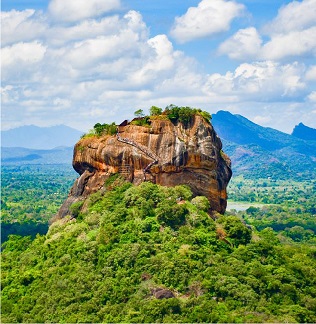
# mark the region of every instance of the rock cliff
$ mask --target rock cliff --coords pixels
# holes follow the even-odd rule
[[[206,196],[210,200],[211,209],[221,213],[225,213],[227,196],[226,188],[231,176],[230,160],[222,151],[222,143],[211,125],[201,115],[195,115],[187,126],[179,122],[174,124],[168,119],[155,119],[151,121],[149,126],[138,126],[128,123],[124,126],[118,126],[118,131],[116,135],[107,135],[99,137],[91,137],[83,138],[74,146],[73,167],[80,175],[73,185],[68,198],[62,206],[58,214],[59,219],[69,214],[69,208],[72,203],[85,198],[91,194],[102,189],[106,180],[111,174],[118,173],[134,184],[138,184],[144,181],[148,181],[165,186],[173,186],[184,184],[189,185],[194,194]]]

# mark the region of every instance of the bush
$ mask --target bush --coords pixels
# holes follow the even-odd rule
[[[157,106],[152,106],[150,109],[150,116],[154,116],[161,115],[162,113],[162,108],[156,107]]]
[[[70,208],[69,209],[72,214],[72,216],[77,217],[78,217],[82,207],[84,203],[83,201],[78,201],[74,203],[70,206]]]
[[[192,192],[189,186],[187,185],[177,185],[179,186],[175,186],[174,189],[176,196],[177,199],[184,200],[190,200],[192,197]]]
[[[206,111],[199,110],[199,114],[206,120],[204,121],[210,122],[212,118],[212,115]]]
[[[188,107],[181,107],[171,104],[165,108],[164,112],[167,116],[173,123],[180,122],[185,126],[188,126],[192,120],[193,117],[198,114],[202,116],[209,123],[212,117],[211,114],[207,112],[200,109]]]
[[[124,197],[124,201],[127,207],[136,206],[138,206],[142,204],[142,200],[144,199],[147,201],[151,202],[152,206],[156,206],[159,202],[165,198],[163,193],[161,190],[160,186],[158,186],[150,182],[143,182],[138,187],[134,186],[128,189],[125,193]]]
[[[145,117],[138,118],[134,120],[130,123],[131,125],[142,126],[149,126],[150,124],[150,120],[149,116],[143,116]]]
[[[114,122],[110,124],[103,123],[105,124],[102,124],[98,123],[94,125],[94,129],[95,133],[97,136],[108,135],[115,135],[117,131],[117,127],[115,123]]]
[[[181,205],[175,204],[169,201],[162,201],[158,206],[156,210],[156,212],[157,220],[165,225],[175,228],[185,223],[185,218],[188,213],[188,210],[185,205]]]
[[[234,245],[245,244],[249,243],[251,239],[251,230],[244,225],[239,218],[234,216],[223,216],[225,217],[221,217],[218,221],[219,223],[223,224],[224,229],[227,234],[229,238],[233,239],[234,243]]]
[[[204,211],[208,211],[209,207],[210,209],[210,204],[208,200],[205,196],[198,196],[194,198],[193,198],[191,202],[194,205],[200,210]]]

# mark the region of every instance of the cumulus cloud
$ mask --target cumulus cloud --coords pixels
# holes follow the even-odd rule
[[[66,22],[75,22],[83,19],[100,16],[105,13],[120,8],[120,0],[88,0],[52,0],[49,5],[49,12],[53,19],[57,21]]]
[[[252,27],[240,30],[220,45],[218,50],[219,54],[225,54],[233,59],[244,60],[251,57],[260,60],[280,60],[292,57],[308,56],[312,57],[316,57],[316,0],[306,0],[301,2],[294,1],[281,8],[276,18],[266,26],[263,30],[268,34],[269,38],[265,43],[259,33],[254,27]]]
[[[316,91],[314,91],[310,93],[307,97],[308,100],[314,103],[316,103]]]
[[[236,34],[221,44],[219,48],[219,54],[227,54],[230,58],[239,60],[243,60],[246,58],[256,58],[261,49],[262,40],[258,32],[253,26],[249,28],[239,30]]]
[[[9,111],[14,108],[16,117],[24,123],[35,123],[35,113],[51,123],[74,119],[79,123],[79,116],[85,116],[79,128],[90,127],[102,115],[110,121],[120,109],[119,118],[129,118],[131,105],[143,107],[144,103],[159,97],[157,90],[167,84],[178,92],[189,84],[189,79],[199,75],[195,72],[193,62],[181,52],[174,50],[172,44],[166,35],[149,36],[149,29],[143,21],[141,14],[135,11],[129,11],[123,16],[113,15],[101,18],[87,19],[67,25],[52,23],[47,26],[45,33],[39,35],[37,40],[26,42],[17,42],[2,49],[2,71],[3,75],[2,102],[5,106],[3,110],[4,120],[12,122]],[[36,12],[23,11],[19,13],[21,23],[26,19],[36,20]],[[6,31],[8,35],[16,29],[16,24],[12,24]],[[167,99],[166,105],[170,103]]]
[[[297,63],[282,65],[278,63],[270,61],[264,61],[266,62],[244,63],[238,66],[234,72],[228,72],[224,75],[218,74],[213,74],[209,76],[204,90],[208,93],[217,93],[223,95],[229,95],[237,101],[249,101],[253,100],[265,102],[266,101],[279,101],[290,100],[301,94],[307,85],[303,82],[305,67]]]
[[[55,25],[49,28],[46,33],[46,36],[51,44],[57,47],[61,46],[69,42],[79,41],[84,40],[88,38],[94,38],[100,36],[113,35],[117,29],[120,23],[120,19],[117,15],[113,15],[115,16],[105,17],[98,20],[90,19],[81,21],[76,24],[69,26]]]
[[[292,57],[307,56],[316,57],[316,24],[315,26],[301,31],[292,31],[286,34],[275,34],[272,36],[270,41],[265,44],[261,50],[263,52],[258,55],[266,59],[270,59],[279,60],[285,58]]]
[[[314,66],[310,66],[306,73],[306,80],[311,81],[316,81],[316,65],[312,65]]]
[[[298,31],[303,30],[310,27],[315,26],[316,16],[316,0],[305,0],[301,1],[293,1],[285,6],[281,7],[276,18],[265,26],[266,31],[271,34],[284,34],[293,31]]]
[[[20,11],[13,10],[6,12],[1,12],[1,42],[2,46],[10,45],[11,44],[22,41],[31,41],[41,37],[45,32],[47,25],[45,17],[39,13],[31,9]]]
[[[100,63],[105,60],[111,60],[124,55],[128,51],[134,51],[134,47],[137,42],[137,35],[128,30],[124,31],[126,32],[122,32],[118,35],[102,36],[96,38],[90,39],[75,43],[72,47],[65,51],[63,58],[63,60],[68,62],[73,68],[80,70],[92,67]]]
[[[32,10],[4,12],[3,16],[7,20],[2,29],[5,41],[2,45],[2,127],[6,128],[26,124],[50,125],[64,123],[82,130],[87,130],[97,122],[106,122],[119,121],[131,117],[131,113],[138,108],[146,109],[152,105],[165,106],[171,103],[200,107],[214,113],[218,109],[226,109],[258,118],[262,122],[269,122],[259,116],[269,116],[278,104],[284,109],[296,101],[306,101],[296,109],[307,110],[315,104],[313,89],[309,86],[315,79],[315,66],[306,67],[302,64],[296,63],[283,64],[267,61],[241,64],[235,69],[226,73],[207,75],[196,61],[174,47],[167,35],[150,35],[149,30],[140,13],[132,10],[124,14],[107,14],[100,17],[90,12],[90,16],[79,21],[50,20],[51,12],[39,12]],[[257,30],[253,27],[240,30],[231,47],[239,48],[233,58],[240,59],[245,55],[249,58],[255,57],[255,53],[258,48],[262,49],[265,45]],[[227,18],[221,11],[217,14],[229,24],[233,5],[240,15],[242,8],[236,2],[213,0],[219,3],[218,9],[222,9],[221,4],[228,4]],[[272,110],[258,116],[246,111],[245,106],[253,107],[252,110],[269,106]],[[229,51],[230,46],[228,42],[221,50]],[[203,0],[201,4],[210,2]]]
[[[260,60],[280,60],[291,57],[308,56],[316,56],[316,39],[314,36],[316,33],[316,26],[302,31],[293,31],[287,34],[274,34],[269,41],[263,44],[262,38],[258,32],[254,27],[239,30],[239,31],[220,45],[218,51],[219,54],[226,54],[230,59],[245,60],[250,58]]]
[[[158,77],[168,77],[173,70],[175,66],[175,54],[172,44],[168,39],[166,35],[158,35],[146,41],[148,46],[151,52],[146,63],[133,73],[131,74],[130,78],[132,83],[139,85],[144,85],[154,80]]]
[[[29,78],[26,74],[30,74],[34,75],[34,69],[35,65],[42,61],[46,52],[46,48],[47,47],[36,41],[26,43],[22,42],[14,44],[15,45],[5,47],[1,49],[2,65],[2,80],[5,82],[10,80],[14,73],[14,79],[18,80],[19,79]],[[31,81],[31,79],[28,80]]]
[[[229,30],[232,20],[241,15],[244,9],[243,5],[233,1],[221,0],[202,0],[197,7],[190,7],[184,15],[176,18],[170,33],[178,42],[184,43],[199,38],[201,38]]]

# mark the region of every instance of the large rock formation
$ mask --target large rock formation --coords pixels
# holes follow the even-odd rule
[[[147,181],[166,186],[174,186],[182,184],[189,185],[195,195],[203,195],[209,198],[211,209],[221,213],[225,213],[227,196],[226,188],[231,176],[230,160],[222,151],[222,143],[211,125],[201,115],[195,115],[190,124],[185,126],[181,123],[173,124],[169,119],[152,119],[150,126],[137,126],[128,123],[124,126],[119,126],[117,134],[112,136],[92,137],[83,138],[74,146],[73,167],[80,175],[72,188],[68,198],[59,211],[58,217],[62,218],[69,213],[69,206],[74,202],[82,199],[103,188],[105,181],[111,174],[119,173],[129,181],[135,184]]]

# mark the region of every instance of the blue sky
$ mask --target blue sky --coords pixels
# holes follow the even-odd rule
[[[119,122],[133,117],[133,112],[140,108],[146,112],[153,105],[164,107],[170,104],[198,107],[213,113],[223,110],[242,115],[263,126],[271,127],[290,133],[295,125],[301,122],[316,129],[316,0],[289,1],[269,0],[200,0],[149,1],[137,0],[52,0],[48,1],[12,0],[2,0],[2,38],[1,45],[2,81],[1,88],[2,110],[2,130],[32,124],[43,126],[63,124],[85,131],[98,122]]]

